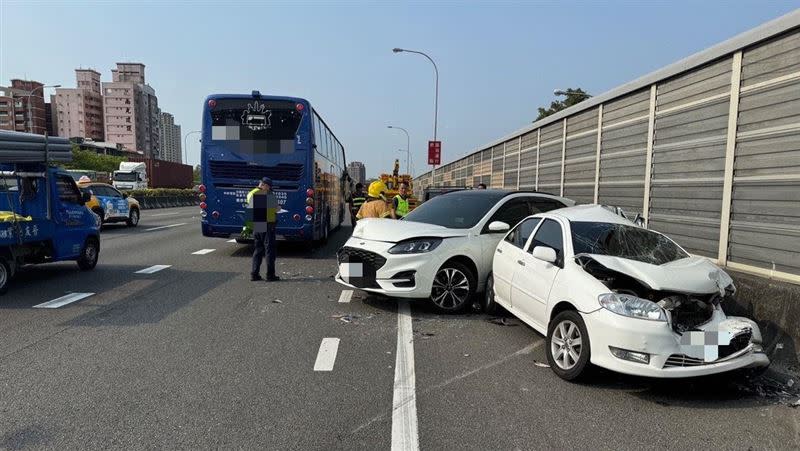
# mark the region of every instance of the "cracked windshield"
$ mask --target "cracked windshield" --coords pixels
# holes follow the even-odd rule
[[[658,2],[582,1],[472,2],[254,1],[209,2],[109,0],[0,0],[0,450],[47,449],[487,450],[800,449],[800,9],[795,1],[722,0]]]

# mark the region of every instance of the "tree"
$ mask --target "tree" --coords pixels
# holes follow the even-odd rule
[[[583,101],[591,97],[586,92],[579,88],[575,89],[570,88],[565,91],[565,100],[556,100],[551,103],[549,108],[545,108],[539,107],[537,121]]]
[[[110,173],[118,170],[120,162],[126,161],[126,158],[100,154],[86,150],[81,150],[78,145],[73,144],[72,149],[73,158],[70,163],[64,164],[67,169],[78,169],[95,171],[99,172]]]

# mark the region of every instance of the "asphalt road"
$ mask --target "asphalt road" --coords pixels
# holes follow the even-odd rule
[[[81,273],[73,262],[25,268],[0,302],[0,449],[43,448],[61,449],[136,448],[388,449],[415,428],[401,421],[415,407],[419,449],[733,449],[797,449],[800,445],[800,412],[764,394],[759,381],[749,382],[727,376],[691,381],[656,381],[597,371],[590,383],[564,383],[540,362],[546,362],[541,335],[507,317],[510,326],[495,324],[484,314],[440,315],[423,302],[411,302],[412,335],[399,344],[413,359],[401,388],[413,397],[393,406],[398,346],[398,302],[354,292],[351,302],[339,302],[344,289],[331,279],[336,271],[334,254],[351,230],[346,227],[336,233],[329,244],[309,255],[286,245],[279,246],[279,274],[285,279],[279,283],[249,282],[250,247],[201,236],[196,207],[145,211],[138,229],[111,226],[102,233],[100,262],[95,270]],[[72,293],[92,293],[79,301],[51,309],[33,307]],[[156,265],[170,266],[148,275],[136,272]]]

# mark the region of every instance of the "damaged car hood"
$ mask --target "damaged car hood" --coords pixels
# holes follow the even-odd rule
[[[612,256],[593,254],[581,254],[590,257],[607,268],[634,278],[647,285],[652,289],[662,291],[675,291],[698,294],[708,294],[716,292],[724,293],[725,287],[732,283],[732,279],[723,271],[707,259],[702,257],[693,256],[658,265]]]
[[[381,219],[368,218],[357,221],[352,237],[375,241],[390,242],[398,242],[413,238],[428,237],[437,237],[444,238],[464,236],[468,235],[469,229],[452,229],[441,226],[424,223],[403,220]]]

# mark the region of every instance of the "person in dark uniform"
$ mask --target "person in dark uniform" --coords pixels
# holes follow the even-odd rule
[[[366,202],[366,195],[363,190],[363,186],[360,182],[355,185],[355,191],[351,193],[350,197],[348,199],[347,203],[349,204],[352,224],[355,224],[356,220],[356,215],[360,209],[362,205]]]
[[[266,259],[267,267],[266,280],[270,282],[280,280],[275,273],[276,249],[276,224],[279,207],[277,198],[271,190],[272,182],[270,178],[264,177],[256,188],[249,192],[247,198],[249,214],[252,218],[252,222],[254,241],[254,251],[252,259],[251,281],[263,280],[260,275],[260,270],[262,259]]]

